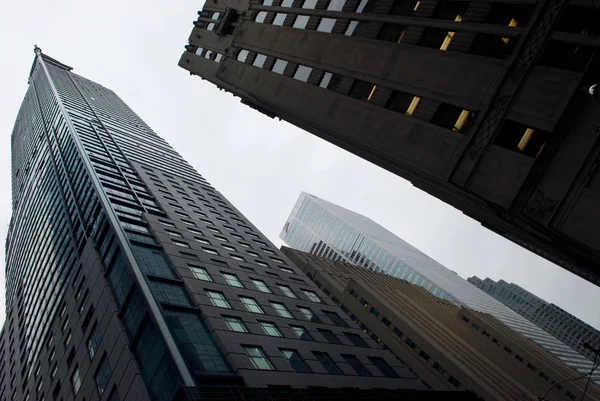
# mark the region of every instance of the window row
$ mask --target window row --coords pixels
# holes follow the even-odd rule
[[[312,356],[329,374],[340,375],[344,374],[338,363],[344,362],[352,368],[357,375],[364,376],[372,376],[371,372],[355,355],[341,354],[342,361],[336,362],[328,353],[323,352],[311,351]],[[264,351],[262,347],[250,345],[243,346],[243,347],[253,367],[260,370],[275,370],[274,365]],[[279,350],[284,358],[295,371],[304,373],[313,372],[309,365],[301,356],[297,350],[280,348]],[[371,364],[381,372],[385,377],[398,378],[399,376],[396,372],[383,358],[377,357],[367,357]]]
[[[457,106],[446,103],[440,103],[429,123],[458,132],[464,132],[474,117],[475,113]],[[386,109],[409,116],[413,116],[422,99],[418,96],[397,90],[391,90],[388,100],[384,105]],[[346,95],[355,99],[367,102],[372,102],[378,90],[389,91],[389,88],[381,87],[373,83],[356,79]],[[335,91],[342,76],[323,70],[317,84],[320,88]],[[240,62],[249,63],[258,68],[264,68],[267,56],[263,54],[257,53],[252,61],[248,59],[250,51],[243,49],[238,52],[236,59]],[[313,71],[313,67],[298,64],[293,73],[292,78],[307,83]],[[269,71],[280,74],[284,74],[288,61],[276,58]]]
[[[199,56],[203,57],[209,60],[212,60],[218,63],[221,62],[222,58],[223,58],[223,54],[207,49],[206,49],[199,47],[195,50],[195,54]]]

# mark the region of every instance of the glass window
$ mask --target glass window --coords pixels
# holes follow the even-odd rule
[[[244,258],[238,255],[231,254],[230,257],[235,260],[242,261],[244,261]]]
[[[319,318],[315,315],[313,313],[309,308],[299,307],[298,308],[301,312],[306,318],[308,320],[312,322],[319,323],[321,322]]]
[[[227,283],[231,286],[242,288],[244,288],[242,284],[239,279],[235,275],[226,273],[222,273]]]
[[[375,357],[369,357],[369,360],[385,375],[383,376],[396,378],[400,376],[395,372],[395,371],[383,358]]]
[[[206,29],[209,31],[213,31],[216,25],[215,23],[208,23]]]
[[[312,341],[313,339],[312,337],[304,327],[291,325],[292,326],[290,326],[299,339]]]
[[[76,366],[73,373],[71,377],[71,383],[73,387],[73,391],[76,396],[81,386],[81,378],[80,371],[78,366]]]
[[[293,78],[299,80],[303,82],[307,82],[310,75],[313,69],[309,67],[302,65],[298,65],[295,72],[293,76]]]
[[[274,323],[270,322],[258,321],[259,324],[262,328],[265,333],[270,336],[281,337],[283,336]]]
[[[334,325],[344,327],[348,327],[348,326],[344,319],[340,317],[337,313],[329,311],[323,311],[323,314],[329,318],[332,322]]]
[[[260,306],[256,301],[255,299],[247,297],[244,297],[240,296],[240,298],[245,306],[246,306],[247,310],[254,313],[264,314],[264,312]]]
[[[96,382],[99,394],[102,395],[106,389],[112,372],[106,356],[104,356],[97,369],[95,375],[94,373],[94,378]]]
[[[294,271],[290,269],[285,267],[279,266],[279,269],[285,272],[290,274],[294,274]]]
[[[267,58],[267,56],[263,54],[257,54],[252,64],[257,67],[262,69]]]
[[[272,306],[279,315],[286,318],[293,318],[293,316],[285,306],[284,304],[274,302],[270,302]]]
[[[330,0],[330,1],[327,7],[327,10],[332,11],[342,11],[343,8],[345,4],[346,0]]]
[[[356,356],[352,355],[345,355],[343,354],[341,355],[348,364],[361,376],[371,376],[371,374],[365,366],[360,362]]]
[[[188,306],[192,306],[184,287],[182,284],[170,283],[159,281],[150,281],[150,286],[152,289],[155,296],[159,302],[176,305]]]
[[[253,284],[254,284],[259,291],[266,293],[272,293],[272,292],[269,288],[264,281],[260,280],[252,279]]]
[[[211,19],[216,20],[218,20],[220,16],[221,13],[219,12],[213,12],[212,17],[211,15]]]
[[[165,232],[172,236],[173,236],[177,237],[182,238],[182,235],[180,233],[169,230],[165,230]]]
[[[290,287],[283,285],[278,285],[278,286],[284,294],[285,295],[288,297],[293,298],[298,298],[296,294],[294,293]]]
[[[267,6],[272,6],[273,4],[273,0],[263,0],[262,5]]]
[[[209,244],[210,246],[210,242],[208,240],[201,238],[199,238],[195,237],[195,240],[200,243],[205,244]]]
[[[241,318],[228,316],[224,316],[224,319],[227,325],[231,331],[238,332],[242,332],[247,333],[248,331]]]
[[[275,16],[274,21],[273,19],[272,25],[281,26],[282,26],[287,16],[287,14],[285,13],[276,13]]]
[[[202,56],[202,54],[204,50],[203,48],[199,47],[198,47],[195,52],[196,55]]]
[[[315,9],[318,0],[304,0],[303,5],[302,3],[302,8],[307,9]]]
[[[361,0],[357,7],[356,12],[358,13],[362,13],[365,9],[369,1],[370,0]]]
[[[289,62],[284,60],[278,59],[277,58],[272,68],[271,67],[271,71],[279,74],[283,74],[286,67],[287,67],[288,63]]]
[[[342,374],[341,370],[339,368],[327,353],[321,352],[313,352],[313,353],[316,358],[323,366],[327,371],[328,373],[337,375]]]
[[[214,52],[210,50],[207,50],[204,57],[207,59],[211,59]]]
[[[203,247],[202,250],[207,253],[214,255],[218,255],[218,252],[216,250],[208,248]]]
[[[281,4],[281,7],[292,7],[293,5],[293,0],[283,0]]]
[[[237,57],[236,56],[237,61],[244,62],[246,62],[247,57],[250,51],[243,49],[239,51]]]
[[[256,369],[265,370],[274,370],[273,366],[265,355],[261,347],[246,346],[244,348],[247,354],[253,365]]]
[[[322,32],[331,33],[337,20],[338,19],[328,18],[321,18],[318,25],[316,30],[320,32]]]
[[[350,340],[353,345],[360,347],[369,347],[368,345],[363,338],[359,335],[355,333],[344,333],[346,337]]]
[[[310,18],[309,16],[302,15],[298,15],[295,19],[293,24],[293,28],[301,29],[305,29]]]
[[[207,294],[212,304],[217,307],[226,308],[231,309],[231,306],[222,293],[218,292],[210,291],[206,291]]]
[[[214,61],[218,63],[222,60],[222,56],[223,57],[221,53],[217,53],[215,57]]]
[[[344,35],[348,36],[352,36],[354,33],[359,22],[357,21],[349,21],[348,25],[344,33]]]
[[[87,347],[90,355],[90,359],[94,359],[93,358],[97,351],[101,341],[101,335],[99,330],[97,324],[94,324],[94,326],[87,341]]]
[[[315,292],[307,290],[302,290],[305,295],[313,302],[318,303],[322,303],[322,301],[321,299]]]
[[[323,329],[318,329],[319,333],[325,338],[327,342],[334,344],[341,344],[341,342],[339,339],[332,331]]]
[[[285,358],[293,369],[297,372],[301,372],[305,373],[312,372],[308,366],[304,361],[296,350],[290,349],[280,349]]]
[[[324,72],[324,73],[319,84],[319,87],[326,89],[329,89],[329,86],[333,76],[333,74],[329,72]]]

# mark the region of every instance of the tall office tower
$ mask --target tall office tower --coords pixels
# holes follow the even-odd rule
[[[554,304],[546,302],[518,285],[501,280],[496,282],[486,277],[483,281],[474,275],[466,280],[471,283],[534,323],[583,355],[593,360],[596,356],[592,349],[600,349],[600,332],[596,329]],[[586,343],[590,347],[584,346]]]
[[[271,117],[279,117],[408,180],[417,187],[455,207],[492,230],[600,286],[600,224],[597,155],[600,150],[600,105],[582,89],[600,81],[600,10],[590,1],[542,0],[537,1],[439,0],[223,0],[205,3],[178,65],[241,98],[243,103]]]
[[[7,239],[6,294],[7,316],[0,341],[0,400],[141,400],[164,401],[218,397],[223,399],[296,397],[331,398],[328,392],[364,399],[372,393],[338,390],[342,388],[426,389],[419,379],[390,354],[378,347],[240,213],[128,107],[113,91],[73,73],[71,68],[37,50],[29,82],[30,84],[15,123],[12,139],[12,187],[13,213]],[[445,396],[426,391],[415,393],[416,398],[432,400]],[[390,391],[379,394],[384,399],[398,397],[398,391]],[[355,339],[368,341],[368,347],[353,346]],[[266,393],[246,393],[254,388],[265,388]],[[304,388],[302,394],[283,387]],[[320,392],[305,387],[329,387]],[[205,385],[220,385],[210,391]]]
[[[396,355],[434,389],[467,389],[474,392],[486,401],[529,400],[543,399],[557,401],[569,401],[582,398],[600,400],[600,388],[594,385],[587,387],[585,378],[558,383],[577,375],[573,371],[544,351],[534,343],[520,335],[490,315],[464,307],[458,307],[429,293],[426,289],[389,275],[358,267],[342,261],[335,261],[282,246],[283,253],[303,271],[376,341]]]
[[[469,283],[454,272],[442,265],[368,218],[309,194],[302,192],[281,232],[280,236],[291,248],[331,259],[344,261],[360,267],[382,272],[405,280],[425,288],[434,295],[457,305],[488,313],[548,351],[569,366],[583,373],[589,372],[592,368],[592,362],[551,335],[489,295]],[[600,381],[600,373],[595,373],[595,380]]]

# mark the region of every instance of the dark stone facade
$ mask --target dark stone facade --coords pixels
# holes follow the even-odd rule
[[[600,200],[596,176],[600,145],[600,105],[580,88],[600,81],[599,30],[600,13],[588,3],[560,0],[516,1],[511,4],[481,0],[458,2],[431,0],[375,0],[261,1],[224,0],[204,6],[178,65],[241,98],[242,102],[269,116],[285,120],[411,181],[414,185],[462,211],[486,227],[594,283],[600,283],[600,211],[596,206]]]

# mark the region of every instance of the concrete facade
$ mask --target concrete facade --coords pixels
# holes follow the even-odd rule
[[[577,399],[582,396],[586,383],[585,379],[556,383],[562,380],[577,376],[577,372],[568,368],[533,343],[490,315],[455,305],[432,295],[423,288],[385,274],[360,268],[345,262],[330,260],[282,246],[282,251],[347,313],[371,338],[400,359],[435,390],[467,389],[474,392],[485,400],[537,400],[553,385],[559,385],[549,390],[544,400],[567,401]],[[586,399],[600,400],[600,390],[592,383],[585,394]]]
[[[271,117],[279,117],[411,181],[417,187],[462,211],[488,228],[596,284],[600,283],[600,241],[596,229],[600,215],[594,206],[600,199],[595,178],[599,148],[600,105],[579,88],[598,81],[599,13],[589,2],[558,0],[520,0],[507,3],[478,0],[469,1],[409,0],[221,0],[208,4],[201,10],[178,65],[240,98],[243,103]]]
[[[600,331],[594,328],[558,306],[547,302],[513,283],[508,283],[503,280],[496,282],[488,278],[482,280],[474,276],[466,279],[472,284],[495,298],[571,347],[590,359],[594,360],[596,356],[592,349],[600,349]]]

